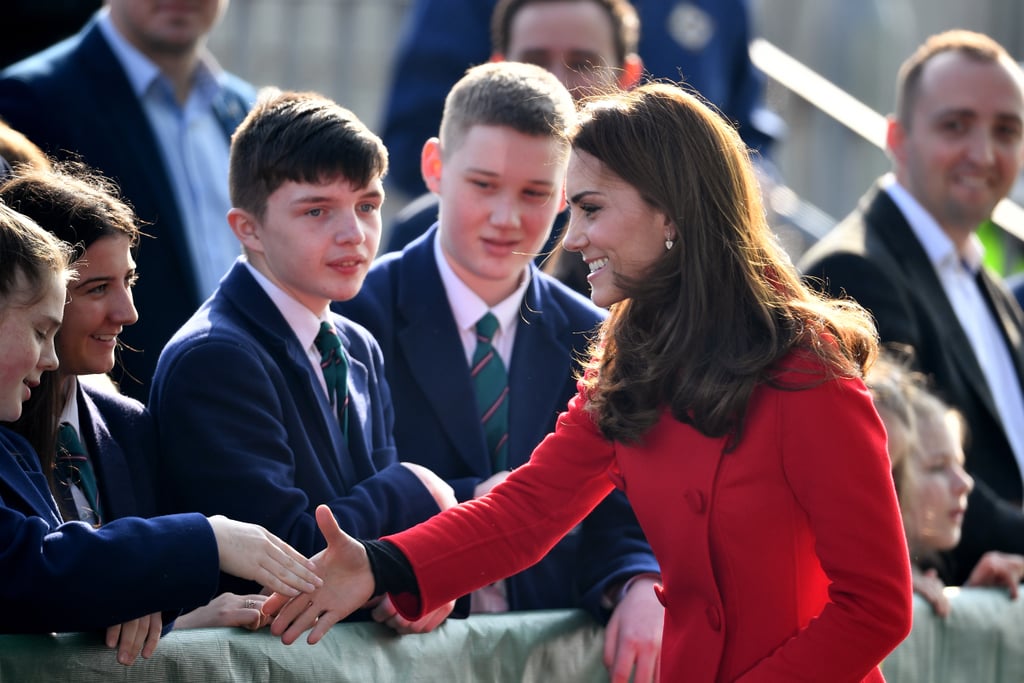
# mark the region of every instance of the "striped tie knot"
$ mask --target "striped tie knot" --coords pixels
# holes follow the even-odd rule
[[[348,368],[348,358],[342,347],[341,341],[334,327],[330,322],[322,322],[314,343],[321,356],[320,364],[326,384],[329,401],[337,409],[341,424],[342,432],[347,435],[347,420],[348,390],[347,386]]]
[[[498,319],[489,311],[477,323],[475,328],[477,343],[470,370],[476,396],[477,407],[494,473],[507,469],[508,433],[508,381],[506,369],[500,356],[492,345],[492,340],[499,327]]]

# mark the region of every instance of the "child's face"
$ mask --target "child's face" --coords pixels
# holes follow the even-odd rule
[[[960,540],[962,523],[967,504],[967,497],[973,486],[973,480],[963,468],[964,457],[959,438],[959,429],[941,414],[932,413],[917,420],[917,446],[910,451],[908,464],[910,468],[906,495],[904,515],[906,523],[908,539],[912,548],[923,551],[944,551],[954,548]]]
[[[488,304],[493,305],[510,295],[517,287],[528,264],[544,245],[555,217],[564,205],[562,191],[565,174],[566,156],[563,144],[554,137],[526,135],[504,127],[478,125],[470,129],[459,146],[443,159],[435,139],[424,149],[423,174],[428,187],[440,196],[440,241],[444,252],[455,273]]]
[[[139,318],[133,302],[132,288],[136,279],[134,259],[131,254],[131,241],[127,235],[120,234],[101,238],[92,243],[75,265],[77,276],[69,285],[69,301],[65,308],[64,321],[56,341],[63,376],[109,372],[114,367],[117,338],[124,326],[134,324]]]
[[[15,421],[21,416],[23,402],[30,397],[31,389],[39,384],[42,372],[55,370],[58,365],[53,339],[62,321],[66,292],[64,282],[58,274],[51,274],[46,284],[46,290],[41,298],[29,305],[22,303],[32,299],[35,292],[28,292],[28,284],[23,278],[19,278],[20,287],[3,303],[0,312],[0,421]]]
[[[346,178],[340,178],[321,184],[286,181],[269,196],[263,218],[259,219],[237,208],[229,211],[229,221],[246,248],[251,265],[318,316],[333,300],[346,301],[358,293],[379,245],[381,226],[381,207],[385,196],[379,177],[363,187],[354,187]]]

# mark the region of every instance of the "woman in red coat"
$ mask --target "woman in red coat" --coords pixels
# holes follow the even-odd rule
[[[885,432],[860,377],[878,349],[868,313],[850,301],[822,301],[805,288],[769,230],[746,149],[731,126],[696,98],[671,85],[655,84],[588,102],[570,136],[572,148],[565,195],[573,211],[563,245],[589,264],[593,300],[613,309],[594,346],[591,366],[555,430],[535,451],[531,460],[490,493],[401,534],[362,544],[344,535],[326,514],[319,516],[330,547],[316,559],[328,581],[323,589],[290,603],[273,597],[265,609],[278,614],[271,630],[290,643],[316,622],[308,641],[315,642],[337,621],[377,593],[388,591],[404,616],[413,619],[444,602],[531,564],[616,486],[626,492],[663,570],[659,596],[666,610],[660,681],[881,681],[878,664],[908,633],[911,622],[911,586],[907,552],[887,458]]]

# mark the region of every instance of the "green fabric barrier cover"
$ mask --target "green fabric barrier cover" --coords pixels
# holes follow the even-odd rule
[[[602,663],[603,632],[586,613],[572,609],[497,615],[475,615],[467,619],[451,619],[431,634],[398,636],[390,628],[374,623],[342,624],[334,627],[318,645],[308,646],[303,638],[287,647],[265,629],[259,632],[224,628],[174,631],[163,638],[153,657],[124,668],[116,662],[114,651],[105,647],[100,634],[20,635],[0,636],[0,682],[63,681],[113,683],[120,681],[157,682],[249,682],[422,683],[525,681],[530,682],[573,681],[600,682],[609,680]]]
[[[153,658],[125,667],[116,663],[114,652],[103,645],[100,634],[22,635],[0,636],[0,682],[63,681],[113,683],[120,681],[256,682],[327,681],[334,683],[446,683],[453,682],[604,683],[609,679],[602,663],[603,631],[581,610],[557,610],[497,615],[476,615],[464,620],[450,620],[431,634],[398,636],[388,628],[374,623],[338,624],[317,646],[308,646],[303,640],[286,647],[264,629],[260,632],[223,628],[176,631],[163,638]],[[954,607],[948,619],[939,619],[923,599],[915,595],[913,633],[882,664],[887,683],[1019,683],[1024,680],[1024,598],[1012,602],[1003,589],[946,589]]]

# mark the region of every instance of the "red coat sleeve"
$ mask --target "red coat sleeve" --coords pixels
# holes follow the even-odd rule
[[[788,403],[779,415],[785,474],[799,505],[805,510],[815,537],[815,549],[822,568],[829,580],[829,601],[817,617],[737,680],[744,683],[808,680],[818,681],[881,680],[876,665],[909,633],[912,616],[912,594],[909,559],[887,453],[884,429],[863,383],[858,380],[830,381],[809,390],[780,392],[780,399]]]
[[[559,417],[555,430],[535,450],[529,462],[516,470],[486,496],[464,503],[404,532],[386,537],[403,552],[411,564],[419,584],[420,600],[408,595],[392,596],[396,606],[406,618],[414,619],[453,599],[526,568],[542,558],[552,546],[581,521],[614,487],[607,474],[614,461],[614,446],[601,435],[583,406],[583,399],[578,395],[570,401],[568,410]]]

